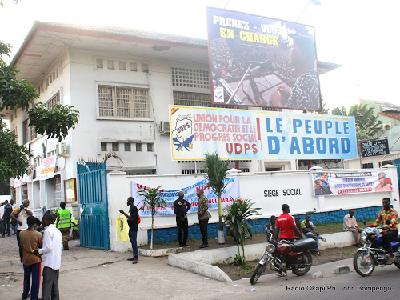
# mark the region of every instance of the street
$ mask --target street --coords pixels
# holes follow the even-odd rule
[[[138,265],[133,265],[125,260],[131,255],[124,253],[86,249],[78,246],[77,242],[73,242],[70,251],[63,251],[63,264],[59,279],[60,295],[62,299],[215,299],[350,299],[397,299],[400,292],[399,282],[400,278],[400,270],[394,266],[378,267],[370,277],[362,278],[353,271],[349,274],[335,275],[331,271],[338,265],[352,265],[352,259],[345,260],[313,267],[310,273],[300,278],[290,273],[286,282],[284,278],[278,278],[275,274],[262,276],[256,286],[250,286],[248,278],[228,283],[218,282],[183,270],[168,266],[166,258],[153,258],[141,257]],[[0,250],[2,254],[0,262],[0,299],[20,299],[22,284],[22,269],[12,248],[16,246],[15,237],[0,240]],[[319,271],[323,272],[323,278],[312,279],[312,274]]]

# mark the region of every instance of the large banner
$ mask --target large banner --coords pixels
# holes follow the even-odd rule
[[[209,48],[209,61],[211,77],[211,86],[214,103],[229,105],[260,106],[307,110],[321,110],[321,102],[314,32],[314,28],[306,25],[242,13],[214,8],[208,8],[207,15]]]
[[[366,171],[364,172],[351,172],[347,173],[337,172],[321,172],[312,174],[312,178],[314,189],[314,196],[327,195],[335,195],[356,194],[363,193],[386,192],[392,192],[392,181],[389,175],[384,171]]]
[[[206,154],[218,153],[221,158],[234,160],[239,159],[348,159],[357,157],[357,148],[354,117],[349,117],[318,114],[295,114],[282,112],[241,110],[235,110],[199,107],[170,106],[170,137],[172,160],[204,160]]]
[[[179,191],[184,191],[184,198],[191,203],[191,208],[188,214],[193,213],[197,213],[198,201],[197,190],[202,189],[204,190],[204,196],[209,200],[209,210],[214,210],[218,209],[218,198],[207,185],[207,179],[202,179],[189,186],[186,186],[179,190],[162,190],[160,197],[165,200],[167,204],[165,208],[158,208],[156,211],[156,215],[161,216],[174,216],[173,202],[178,198]],[[222,202],[223,208],[231,204],[233,200],[240,197],[239,184],[238,178],[228,177],[225,181],[226,186],[222,195]],[[140,195],[139,191],[148,188],[146,185],[140,184],[135,182],[131,182],[131,195],[135,200],[135,204],[139,209],[140,216],[147,217],[151,217],[151,212],[150,207],[147,207],[144,203],[144,196]]]

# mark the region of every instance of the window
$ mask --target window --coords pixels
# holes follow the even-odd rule
[[[153,152],[154,150],[154,144],[152,143],[147,143],[147,152]]]
[[[195,93],[189,92],[175,91],[173,92],[174,96],[174,103],[175,105],[194,106],[207,106],[205,107],[211,106],[211,98],[209,94]]]
[[[136,150],[137,152],[141,152],[142,150],[142,143],[136,143]]]
[[[112,150],[115,151],[119,151],[119,143],[117,142],[113,142],[112,145]]]
[[[126,62],[120,61],[119,62],[119,70],[126,70]]]
[[[149,73],[149,68],[148,64],[142,64],[142,72],[145,73]]]
[[[30,138],[31,141],[37,137],[37,133],[35,129],[35,127],[31,126],[29,126],[29,130]]]
[[[46,105],[48,109],[52,109],[55,105],[60,104],[60,93],[58,92],[46,102]]]
[[[101,142],[101,151],[104,151],[102,152],[107,151],[107,143],[105,142]]]
[[[114,61],[112,60],[108,60],[107,63],[107,68],[110,70],[114,70]]]
[[[127,87],[120,87],[99,85],[98,89],[99,107],[99,117],[131,118],[150,118],[149,95],[149,90],[145,88]]]
[[[125,151],[131,151],[131,144],[129,143],[124,143],[124,147]]]
[[[22,122],[22,143],[23,145],[27,143],[29,140],[29,129],[28,124],[29,120],[27,118],[26,120]]]
[[[96,65],[98,69],[103,69],[103,59],[98,58],[97,60],[96,58]]]
[[[208,71],[206,70],[192,69],[184,68],[172,67],[172,85],[176,87],[185,87],[198,88],[209,89],[209,80]]]
[[[130,71],[132,71],[137,72],[138,68],[137,67],[137,63],[133,62],[130,62]]]

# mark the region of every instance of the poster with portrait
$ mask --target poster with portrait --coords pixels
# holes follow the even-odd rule
[[[238,106],[250,106],[282,108],[304,110],[321,110],[320,88],[318,75],[314,28],[306,25],[275,19],[215,8],[207,8],[207,15],[209,50],[209,61],[211,80],[212,99],[213,103]]]
[[[386,171],[383,170],[379,171],[349,172],[330,172],[326,171],[314,173],[311,175],[312,179],[314,194],[315,196],[328,195],[342,195],[351,194],[368,193],[391,192],[393,188],[393,182],[389,175]]]

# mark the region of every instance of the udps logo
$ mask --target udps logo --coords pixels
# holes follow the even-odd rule
[[[175,147],[177,151],[184,151],[182,150],[190,151],[193,147],[193,140],[194,136],[193,131],[193,125],[192,116],[190,115],[181,115],[177,117],[177,118],[174,125],[173,136],[173,142]]]

